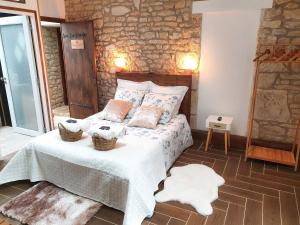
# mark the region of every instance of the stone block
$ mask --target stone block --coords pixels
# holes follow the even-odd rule
[[[267,89],[272,88],[273,84],[274,86],[275,81],[278,76],[278,74],[276,73],[261,73],[260,75],[259,73],[258,88],[261,89]]]
[[[267,73],[267,72],[271,73],[278,72],[288,72],[288,69],[286,65],[282,63],[263,63],[265,64],[261,64],[259,70],[260,72],[264,72]]]
[[[271,20],[269,21],[264,21],[262,25],[264,28],[272,28],[272,29],[276,28],[280,28],[282,22],[280,21],[282,20]]]
[[[291,42],[290,38],[283,37],[278,39],[278,44],[285,45],[287,45],[291,43]]]
[[[168,32],[160,32],[159,35],[159,37],[163,39],[167,39],[169,35]]]
[[[142,23],[146,23],[148,20],[148,18],[146,17],[141,17],[140,19],[139,17],[139,22]]]
[[[293,1],[291,0],[274,0],[274,3],[279,5],[289,2]]]
[[[300,37],[298,38],[293,38],[291,42],[293,45],[300,45]]]
[[[273,29],[272,34],[273,35],[283,35],[287,34],[288,31],[285,29],[282,28],[278,29]]]
[[[284,73],[285,74],[280,74],[280,78],[282,79],[293,80],[300,80],[300,74]]]
[[[177,9],[181,9],[185,7],[185,0],[178,0],[176,1],[175,2],[175,8]]]
[[[164,21],[177,21],[177,17],[175,16],[168,16],[164,18]]]
[[[291,63],[291,68],[292,72],[296,73],[300,73],[300,64],[293,63],[292,65]]]
[[[296,30],[288,32],[287,36],[292,37],[300,37],[300,30]]]
[[[137,9],[141,8],[140,7],[140,0],[133,0],[134,5],[136,8]]]
[[[259,138],[267,140],[283,141],[286,135],[286,129],[283,128],[278,125],[270,125],[272,124],[268,125],[260,126],[259,131]]]
[[[130,11],[130,9],[124,6],[113,6],[111,9],[111,14],[114,16],[120,16],[128,14]]]
[[[156,37],[155,32],[148,32],[141,34],[140,38],[141,37],[143,39],[152,39]]]
[[[273,19],[273,18],[278,16],[282,14],[282,9],[280,8],[271,8],[273,9],[269,9],[265,10],[264,15],[264,17],[262,18],[267,19]]]
[[[298,28],[299,30],[300,26],[300,21],[296,21],[292,20],[294,21],[285,21],[284,23],[284,27],[288,28],[289,29],[297,29]]]
[[[127,22],[137,22],[138,21],[138,17],[128,17],[127,20]]]
[[[259,138],[259,123],[255,120],[253,120],[252,133],[252,138],[256,139]]]
[[[276,44],[277,40],[277,37],[275,36],[265,35],[259,34],[258,40],[259,40],[258,42],[262,44],[268,45],[272,45]]]
[[[288,92],[284,90],[258,90],[257,95],[254,118],[257,120],[273,121],[280,122],[288,122],[290,118],[290,114],[288,106],[288,98],[287,96]]]
[[[285,8],[290,9],[294,9],[299,8],[299,5],[297,3],[293,2],[290,3],[285,6]]]
[[[300,20],[300,9],[293,9],[291,10],[284,10],[283,14],[285,18],[285,19]]]

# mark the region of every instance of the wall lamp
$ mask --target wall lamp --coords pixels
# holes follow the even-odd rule
[[[126,70],[127,66],[127,62],[125,58],[125,57],[118,56],[118,58],[117,56],[114,60],[114,63],[116,67],[116,71],[119,72]]]
[[[176,54],[176,62],[177,68],[184,71],[184,72],[189,74],[198,69],[199,63],[199,58],[197,54],[197,53],[192,52],[188,53],[181,52]]]

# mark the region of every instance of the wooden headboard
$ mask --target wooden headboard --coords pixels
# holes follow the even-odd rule
[[[179,113],[184,114],[186,115],[188,122],[190,121],[191,99],[192,79],[192,75],[172,75],[160,74],[152,73],[132,72],[117,72],[116,74],[116,78],[133,81],[140,82],[147,81],[151,81],[158,85],[165,86],[186,86],[189,88],[183,100],[180,108]]]

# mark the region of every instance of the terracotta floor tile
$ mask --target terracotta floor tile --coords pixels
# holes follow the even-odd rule
[[[194,146],[190,148],[175,162],[174,166],[182,166],[191,163],[202,163],[211,167],[218,173],[225,175],[225,185],[219,188],[219,199],[212,203],[214,210],[213,214],[208,217],[199,215],[192,206],[173,201],[170,202],[157,204],[153,217],[144,221],[142,225],[248,225],[267,225],[299,225],[299,220],[298,209],[300,206],[300,172],[293,172],[293,168],[288,167],[275,164],[249,160],[245,163],[243,151],[234,149],[230,149],[228,158],[224,153],[224,149],[216,149],[211,146],[210,150],[206,153],[200,145],[202,142],[196,140]],[[87,225],[121,225],[124,215],[122,212],[105,206],[103,206],[91,220]],[[19,194],[33,185],[27,181],[22,181],[0,186],[0,205]],[[10,219],[12,225],[20,225],[20,223]],[[163,181],[159,186],[163,189]]]
[[[191,213],[190,217],[186,225],[204,225],[207,219],[207,217],[202,216],[196,213]]]
[[[243,225],[244,215],[245,207],[240,206],[233,204],[229,204],[229,206],[225,222],[225,225]]]
[[[245,216],[244,221],[244,225],[262,225],[262,203],[260,202],[249,199],[248,199],[246,203]]]
[[[263,218],[263,224],[266,225],[281,225],[280,210],[280,205],[279,198],[276,198],[268,196],[264,196],[263,205],[263,213],[264,211]]]
[[[281,208],[282,224],[287,225],[299,225],[299,217],[295,195],[293,194],[288,193],[284,192],[280,192],[280,204]]]
[[[205,224],[206,225],[223,225],[225,220],[225,217],[226,213],[220,210],[214,210],[214,213],[212,215],[208,216],[207,220]]]

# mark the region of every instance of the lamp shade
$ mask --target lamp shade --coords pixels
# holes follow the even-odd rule
[[[125,68],[126,66],[126,62],[125,58],[121,57],[117,57],[116,59],[115,57],[115,66],[119,68]]]
[[[197,54],[195,53],[177,53],[176,58],[176,63],[178,68],[184,70],[191,70],[193,71],[197,69],[199,64],[199,59]]]

